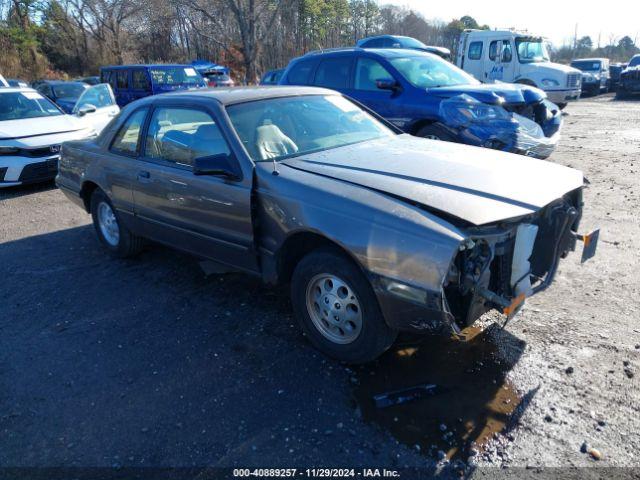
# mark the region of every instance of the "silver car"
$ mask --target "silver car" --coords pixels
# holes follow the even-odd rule
[[[498,309],[510,318],[528,297],[551,284],[560,259],[576,247],[576,239],[585,241],[584,259],[594,254],[597,235],[576,235],[582,209],[583,174],[575,169],[512,154],[409,136],[358,104],[332,90],[298,87],[260,87],[180,92],[146,98],[128,105],[96,140],[64,143],[57,184],[68,197],[92,215],[99,241],[117,257],[138,253],[148,238],[261,277],[269,284],[290,284],[294,312],[309,340],[322,351],[340,360],[359,363],[375,359],[392,344],[399,330],[421,333],[447,328],[457,332],[491,309]]]

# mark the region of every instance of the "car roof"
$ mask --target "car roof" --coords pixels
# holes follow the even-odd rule
[[[592,58],[581,58],[573,59],[572,62],[579,61],[603,61],[608,60],[607,58],[603,57],[594,57]]]
[[[54,80],[42,80],[37,82],[38,83],[43,83],[51,85],[75,84],[87,85],[84,82],[80,81],[74,81]]]
[[[400,48],[374,48],[346,47],[347,48],[342,48],[312,51],[299,58],[303,58],[318,55],[329,55],[338,54],[336,55],[351,53],[360,53],[378,55],[387,58],[395,58],[411,56],[428,56],[433,57],[433,54],[421,50]]]
[[[315,87],[293,86],[250,86],[246,87],[182,90],[148,97],[138,102],[148,102],[152,103],[156,100],[164,98],[192,100],[191,99],[201,98],[214,100],[226,106],[234,104],[266,99],[307,95],[341,95],[333,90]]]
[[[192,65],[186,64],[130,64],[126,65],[119,65],[105,66],[101,67],[101,70],[112,69],[119,69],[140,68],[164,68],[169,67],[192,68],[196,68]]]
[[[15,87],[12,86],[8,87],[4,87],[0,88],[0,93],[6,93],[25,92],[33,92],[38,93],[37,91],[31,88],[27,87]]]

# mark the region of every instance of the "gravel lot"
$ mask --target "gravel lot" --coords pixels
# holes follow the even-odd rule
[[[0,466],[337,466],[433,466],[440,450],[473,466],[640,466],[640,393],[637,386],[640,372],[640,254],[636,244],[640,234],[640,101],[616,101],[609,94],[569,105],[561,145],[551,160],[583,170],[591,183],[585,194],[586,208],[582,230],[601,228],[598,256],[582,266],[576,253],[562,263],[553,288],[529,300],[523,312],[502,331],[488,317],[466,339],[428,338],[419,343],[408,338],[374,364],[352,370],[324,358],[309,346],[293,321],[286,291],[271,290],[241,273],[205,275],[194,258],[154,245],[136,259],[112,260],[100,249],[88,216],[50,185],[0,191],[0,262],[3,279],[0,292]],[[373,408],[370,396],[391,389],[426,383],[439,385],[434,395],[409,405],[381,410]],[[580,449],[584,441],[601,453],[599,462]]]

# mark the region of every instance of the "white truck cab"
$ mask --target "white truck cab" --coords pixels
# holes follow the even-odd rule
[[[463,31],[460,36],[456,61],[457,66],[471,74],[482,82],[489,83],[498,81],[510,83],[520,83],[535,86],[545,91],[549,100],[557,104],[562,108],[570,101],[578,99],[580,95],[582,74],[580,70],[564,65],[551,62],[546,45],[546,41],[541,37],[511,30],[477,30],[469,29]]]

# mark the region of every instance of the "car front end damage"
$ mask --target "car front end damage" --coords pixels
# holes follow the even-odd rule
[[[444,308],[449,315],[450,323],[454,330],[465,328],[470,325],[486,312],[493,309],[500,311],[509,319],[520,309],[526,298],[547,288],[553,282],[560,260],[576,249],[576,243],[580,240],[584,242],[583,261],[594,255],[598,232],[584,236],[577,233],[582,211],[582,190],[578,188],[533,214],[525,217],[488,226],[472,227],[466,230],[468,236],[461,244],[443,284]]]
[[[632,94],[640,94],[640,67],[635,67],[631,68],[628,68],[621,73],[620,78],[620,85],[619,90],[621,93]]]
[[[462,143],[543,159],[548,158],[555,149],[559,140],[562,121],[562,116],[559,107],[545,99],[532,103],[504,103],[500,105],[487,105],[465,94],[442,101],[440,108],[440,116],[445,119],[447,126]]]

